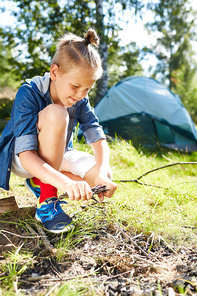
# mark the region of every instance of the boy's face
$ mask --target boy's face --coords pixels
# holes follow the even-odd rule
[[[54,103],[67,107],[70,107],[87,96],[88,92],[92,87],[95,81],[95,71],[87,68],[78,66],[72,67],[72,69],[66,73],[62,71],[58,65],[54,64],[51,65],[50,74],[51,78],[50,93]]]

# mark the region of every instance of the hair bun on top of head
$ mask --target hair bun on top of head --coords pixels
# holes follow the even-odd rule
[[[89,44],[92,44],[96,46],[97,48],[99,45],[99,38],[95,30],[91,28],[90,28],[84,36],[85,43],[88,47]]]

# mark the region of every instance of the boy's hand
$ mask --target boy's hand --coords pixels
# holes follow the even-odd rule
[[[69,198],[73,200],[87,200],[91,199],[91,198],[93,194],[90,187],[87,182],[83,181],[72,181],[68,183],[67,183],[64,190],[65,190]]]
[[[108,197],[108,198],[112,197],[112,196],[116,190],[117,188],[117,187],[116,183],[112,182],[109,178],[101,176],[98,176],[95,180],[96,185],[105,185],[107,190],[98,194],[99,197],[102,202],[104,199],[104,197]]]
[[[98,195],[101,201],[105,200],[104,199],[104,197],[106,197],[110,198],[114,193],[117,188],[117,184],[113,182],[112,183],[111,176],[112,176],[110,167],[108,166],[96,167],[95,165],[94,170],[90,170],[90,171],[86,176],[86,181],[93,187],[98,186],[96,185],[106,186],[107,191],[99,193]]]

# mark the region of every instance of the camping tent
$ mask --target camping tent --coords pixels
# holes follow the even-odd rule
[[[95,112],[104,128],[105,133],[113,137],[117,135],[125,139],[131,139],[134,144],[146,147],[147,148],[156,149],[158,145],[172,149],[184,151],[197,151],[197,132],[193,122],[189,114],[181,102],[180,98],[156,80],[145,77],[129,77],[122,80],[112,87],[103,98],[95,107]]]

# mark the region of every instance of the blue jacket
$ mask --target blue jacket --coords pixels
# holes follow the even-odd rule
[[[37,150],[38,146],[37,129],[38,113],[48,105],[52,103],[49,91],[50,81],[49,73],[46,73],[43,77],[38,76],[29,81],[26,81],[19,89],[16,95],[11,114],[11,118],[4,129],[0,138],[0,162],[1,166],[0,177],[0,187],[9,190],[9,182],[11,170],[13,153],[18,154],[24,151],[31,150]],[[67,134],[67,140],[65,149],[69,149],[72,148],[72,131],[78,122],[85,137],[87,143],[89,144],[105,138],[105,136],[101,126],[100,126],[92,108],[91,107],[87,98],[84,98],[68,109],[69,117],[69,124]]]

